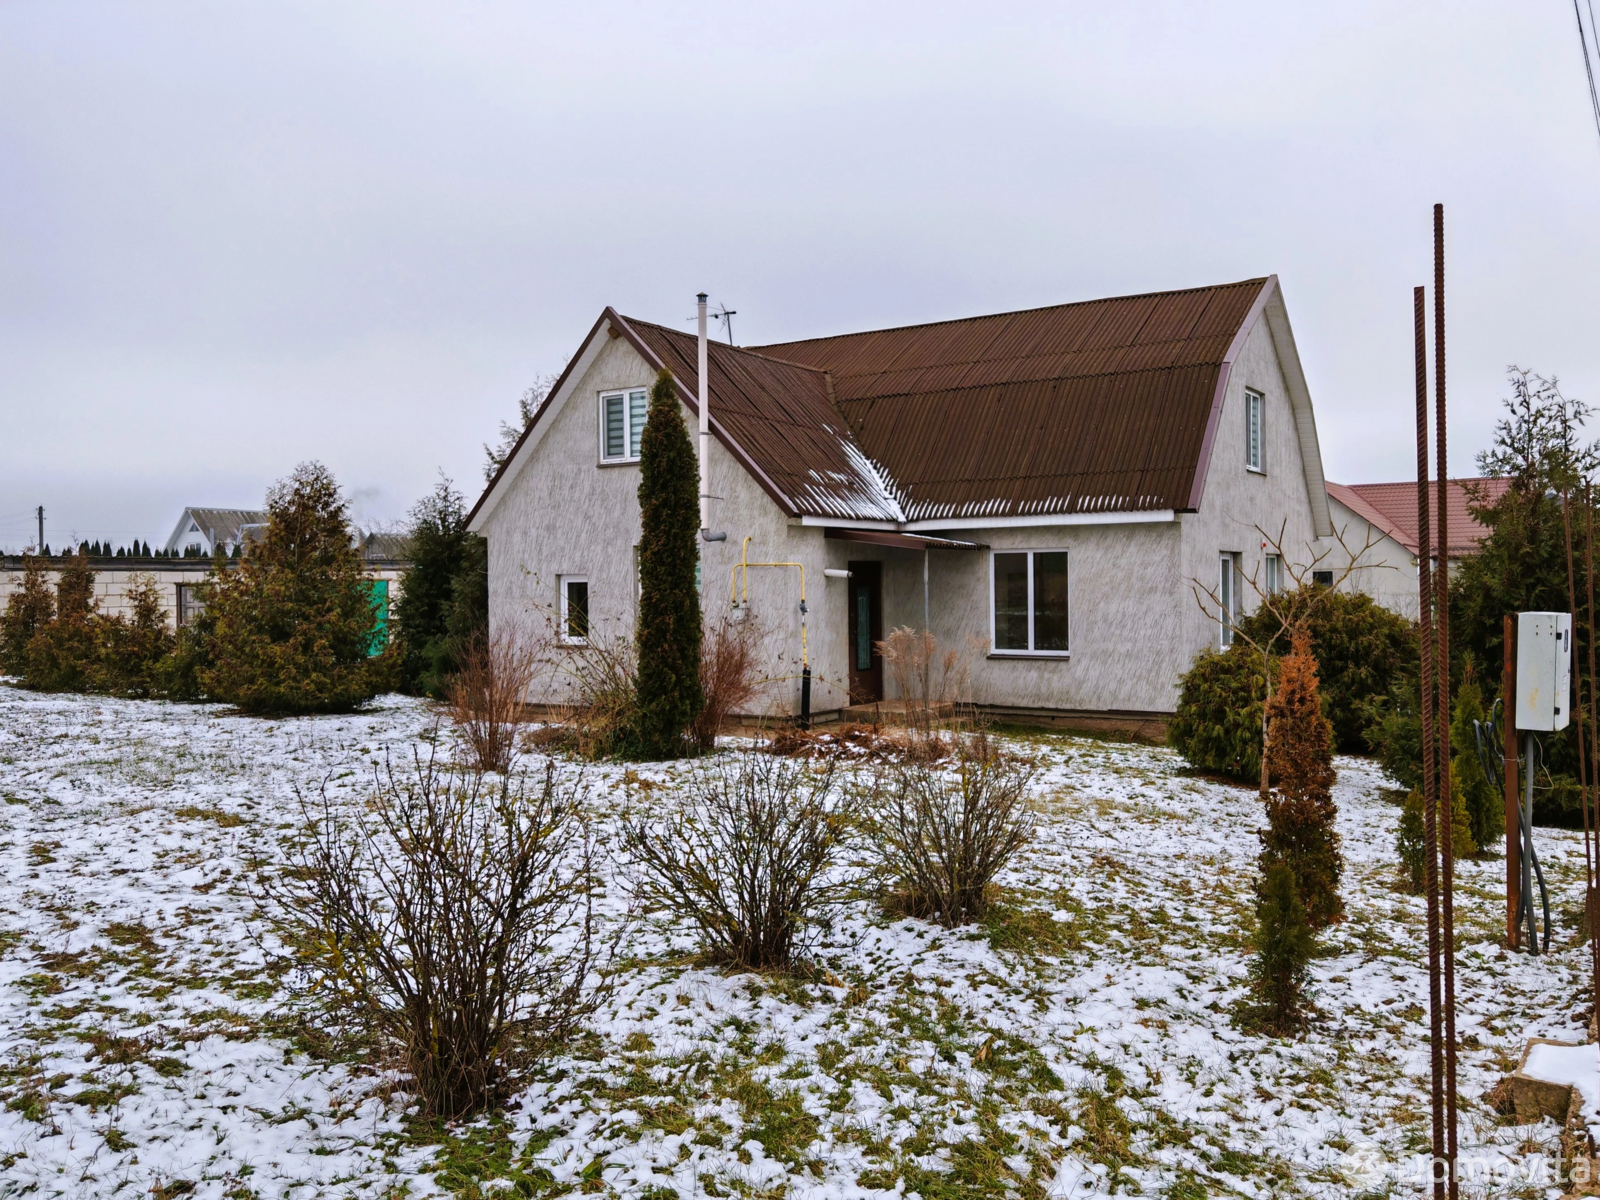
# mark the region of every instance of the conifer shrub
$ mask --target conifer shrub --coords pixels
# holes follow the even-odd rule
[[[1261,1022],[1268,1030],[1281,1036],[1292,1034],[1303,1024],[1310,963],[1316,943],[1293,869],[1285,862],[1277,862],[1267,867],[1258,888],[1257,921],[1250,972],[1251,985],[1260,1007]]]
[[[1180,695],[1176,711],[1167,729],[1167,741],[1198,770],[1216,773],[1247,783],[1259,783],[1261,772],[1262,734],[1262,708],[1266,692],[1266,666],[1260,654],[1241,642],[1224,651],[1206,650],[1199,655],[1180,681]]]
[[[1450,738],[1452,758],[1451,765],[1452,786],[1459,790],[1468,825],[1472,853],[1488,849],[1504,836],[1505,828],[1503,789],[1490,781],[1485,774],[1478,755],[1473,723],[1484,719],[1483,697],[1475,674],[1470,668],[1465,671],[1452,706]]]
[[[1417,625],[1379,605],[1364,593],[1336,591],[1312,586],[1277,599],[1292,625],[1301,625],[1310,636],[1311,653],[1317,662],[1323,709],[1333,728],[1336,750],[1347,753],[1364,753],[1369,749],[1365,735],[1375,702],[1382,699],[1396,680],[1416,672],[1419,656]],[[1280,619],[1262,607],[1239,622],[1240,635],[1265,646],[1268,655],[1278,656],[1289,652],[1292,632],[1280,632]]]
[[[1343,904],[1339,889],[1343,866],[1331,789],[1336,777],[1332,762],[1332,729],[1321,709],[1316,663],[1310,652],[1309,639],[1303,634],[1295,639],[1290,654],[1281,660],[1278,684],[1267,712],[1270,730],[1270,771],[1278,784],[1267,800],[1268,828],[1260,832],[1262,846],[1259,861],[1263,881],[1279,863],[1290,866],[1310,926],[1317,930],[1343,917]]]
[[[23,679],[30,688],[51,692],[78,692],[98,690],[100,658],[100,618],[94,599],[96,573],[89,568],[86,556],[81,552],[64,560],[58,571],[54,619],[36,629],[26,646]]]
[[[852,794],[838,791],[835,767],[740,753],[708,761],[693,770],[683,790],[660,815],[631,818],[625,825],[625,841],[638,873],[640,898],[647,906],[663,908],[697,927],[705,954],[720,964],[742,969],[782,969],[793,964],[804,933],[825,906],[843,895],[844,880],[829,877],[854,823]]]
[[[21,678],[27,677],[28,647],[36,633],[52,622],[55,616],[55,596],[50,587],[43,555],[27,555],[23,558],[21,584],[11,595],[0,621],[0,671]]]
[[[98,659],[94,690],[135,698],[148,698],[167,694],[169,680],[166,665],[177,641],[168,626],[158,586],[153,576],[140,572],[129,576],[124,599],[130,610],[128,617],[103,618],[98,625]]]
[[[378,677],[369,658],[377,617],[370,585],[353,542],[344,504],[333,475],[320,463],[307,463],[272,488],[267,497],[268,523],[264,535],[231,571],[215,567],[209,584],[207,662],[197,673],[206,695],[259,715],[349,711],[375,696]]]
[[[432,492],[412,509],[408,536],[410,560],[394,608],[401,687],[410,693],[442,698],[447,694],[450,676],[461,666],[468,649],[487,631],[487,545],[482,539],[466,530],[466,501],[448,480],[441,480]]]
[[[594,902],[603,887],[584,810],[587,793],[582,781],[563,780],[549,763],[541,774],[499,777],[438,767],[431,759],[406,772],[380,771],[366,805],[301,797],[305,830],[288,849],[288,869],[263,879],[263,915],[289,953],[307,994],[322,1001],[330,1017],[396,1048],[428,1115],[449,1120],[478,1112],[502,1098],[516,1069],[536,1061],[574,1033],[599,1000],[609,954],[601,944]]]
[[[702,624],[696,576],[699,553],[698,466],[671,375],[663,369],[651,389],[647,419],[641,438],[639,499],[641,515],[639,554],[640,593],[636,634],[637,710],[634,751],[645,760],[679,758],[691,748],[688,735],[704,704],[700,678]]]
[[[1426,848],[1425,835],[1425,804],[1422,792],[1419,786],[1406,794],[1396,832],[1396,851],[1399,862],[1401,887],[1412,894],[1423,894],[1425,887]],[[1457,860],[1473,856],[1478,848],[1471,833],[1471,820],[1465,792],[1460,780],[1452,775],[1453,799],[1449,831],[1452,841],[1452,854]]]

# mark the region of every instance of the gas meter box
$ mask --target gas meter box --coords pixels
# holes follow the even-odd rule
[[[1565,728],[1570,721],[1571,667],[1571,614],[1558,612],[1527,612],[1518,614],[1516,673],[1516,727],[1520,730],[1553,731]]]

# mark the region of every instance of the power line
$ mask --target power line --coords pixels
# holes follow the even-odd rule
[[[1596,35],[1593,10],[1591,0],[1585,0],[1590,10],[1590,27],[1587,35],[1585,32],[1578,0],[1573,0],[1575,16],[1578,27],[1592,109],[1598,134],[1600,134],[1600,94],[1597,94],[1594,72],[1590,49],[1590,39]]]

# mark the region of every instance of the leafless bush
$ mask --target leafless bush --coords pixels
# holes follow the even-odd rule
[[[293,848],[288,869],[264,885],[265,917],[292,954],[309,990],[337,1013],[396,1048],[430,1114],[448,1119],[479,1111],[497,1098],[506,1070],[538,1057],[569,1035],[598,1002],[603,971],[592,900],[598,886],[592,842],[581,809],[582,783],[561,782],[548,762],[541,780],[463,771],[417,760],[414,773],[378,772],[370,805],[341,811],[323,788],[319,804],[301,796],[309,836]]]
[[[507,630],[474,638],[462,656],[457,672],[451,677],[447,690],[448,711],[476,769],[503,774],[509,770],[515,747],[515,736],[529,689],[544,660],[544,645],[516,630]]]
[[[765,682],[759,674],[759,651],[763,630],[753,614],[737,621],[725,615],[704,630],[700,675],[704,705],[694,725],[694,734],[700,749],[707,751],[712,749],[729,716],[750,711],[753,703],[763,690]]]
[[[605,637],[591,631],[587,645],[556,650],[557,672],[566,678],[572,698],[554,709],[542,726],[530,732],[525,741],[541,750],[569,752],[590,761],[611,757],[625,750],[635,726],[636,704],[634,647],[631,638],[620,636]]]
[[[691,772],[683,795],[663,817],[627,821],[624,837],[639,874],[640,899],[695,923],[708,953],[717,962],[745,969],[781,968],[791,964],[805,924],[840,893],[840,883],[827,877],[852,826],[854,804],[848,793],[835,795],[836,772],[830,763],[819,767],[755,754],[707,762]]]
[[[879,644],[879,650],[905,708],[907,726],[925,733],[930,731],[936,718],[954,714],[954,709],[969,699],[972,662],[983,652],[985,645],[980,639],[969,638],[961,647],[942,647],[933,632],[903,626],[892,629]]]
[[[946,769],[914,758],[891,763],[880,772],[867,815],[868,844],[890,886],[890,906],[909,915],[935,918],[950,929],[983,916],[994,877],[1034,835],[1036,822],[1025,805],[1032,767],[1000,755],[985,737],[963,741],[954,765]]]

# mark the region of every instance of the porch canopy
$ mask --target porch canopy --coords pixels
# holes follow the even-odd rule
[[[941,549],[982,550],[988,548],[986,544],[961,540],[911,534],[882,530],[828,527],[825,532],[826,539],[847,540],[894,548],[916,550]]]

